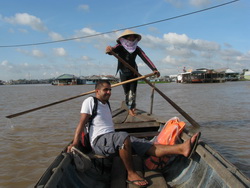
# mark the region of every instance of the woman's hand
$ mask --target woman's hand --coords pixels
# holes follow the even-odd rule
[[[157,77],[160,77],[160,72],[157,70],[155,70],[154,73]]]
[[[107,46],[106,49],[106,53],[110,53],[112,51],[112,47],[111,46]]]

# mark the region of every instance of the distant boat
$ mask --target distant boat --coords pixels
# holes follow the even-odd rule
[[[250,71],[245,71],[244,76],[244,77],[246,80],[250,80]]]
[[[198,69],[194,71],[190,72],[181,73],[177,75],[177,83],[221,83],[225,82],[225,72],[219,72],[211,69],[207,69],[203,68],[205,69]],[[233,81],[231,80],[237,80],[232,78],[235,78],[233,77],[229,77],[231,78],[227,80]]]

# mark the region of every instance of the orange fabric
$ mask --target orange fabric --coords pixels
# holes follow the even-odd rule
[[[185,126],[185,122],[181,121],[180,122],[178,118],[172,118],[166,123],[161,131],[157,137],[155,141],[155,144],[173,145],[175,144],[176,140],[181,132],[182,132]]]
[[[179,118],[175,118],[171,118],[168,122],[167,121],[163,128],[159,134],[156,138],[154,142],[154,144],[173,145],[175,144],[178,137],[182,132],[185,126],[185,123],[179,120]],[[165,156],[160,158],[152,156],[150,156],[145,160],[145,164],[147,168],[153,170],[160,169],[164,168],[167,164],[171,156]]]

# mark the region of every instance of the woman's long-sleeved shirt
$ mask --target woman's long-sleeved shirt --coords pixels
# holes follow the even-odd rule
[[[131,66],[137,70],[138,70],[138,68],[135,60],[137,55],[143,60],[143,62],[147,64],[149,68],[153,71],[157,70],[157,69],[153,63],[147,56],[141,48],[137,46],[135,51],[133,53],[129,53],[121,44],[117,44],[116,46],[112,47],[113,51],[116,53],[123,59]],[[119,61],[118,62],[117,72],[120,71],[124,74],[133,74],[133,72],[126,67]]]

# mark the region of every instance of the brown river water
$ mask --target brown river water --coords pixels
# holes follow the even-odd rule
[[[55,102],[67,98],[81,94],[95,89],[93,85],[77,86],[63,86],[63,87],[47,85],[16,85],[14,86],[0,86],[0,149],[0,187],[33,187],[50,164],[66,145],[72,140],[75,128],[79,120],[80,108],[82,102],[87,96],[82,97],[10,119],[5,118],[5,116]],[[161,84],[156,84],[157,87],[178,105],[196,121],[200,124],[202,134],[201,139],[209,144],[223,155],[228,160],[239,168],[246,176],[250,177],[250,99],[250,82],[232,82],[213,84],[179,84],[175,83]],[[164,118],[169,119],[175,116],[186,122],[189,129],[193,129],[191,125],[170,105],[160,95],[155,92],[154,99],[153,113]],[[146,111],[150,111],[150,102],[151,88],[146,84],[139,84],[137,95],[137,107]],[[113,88],[110,101],[112,109],[118,108],[124,97],[122,87]]]

